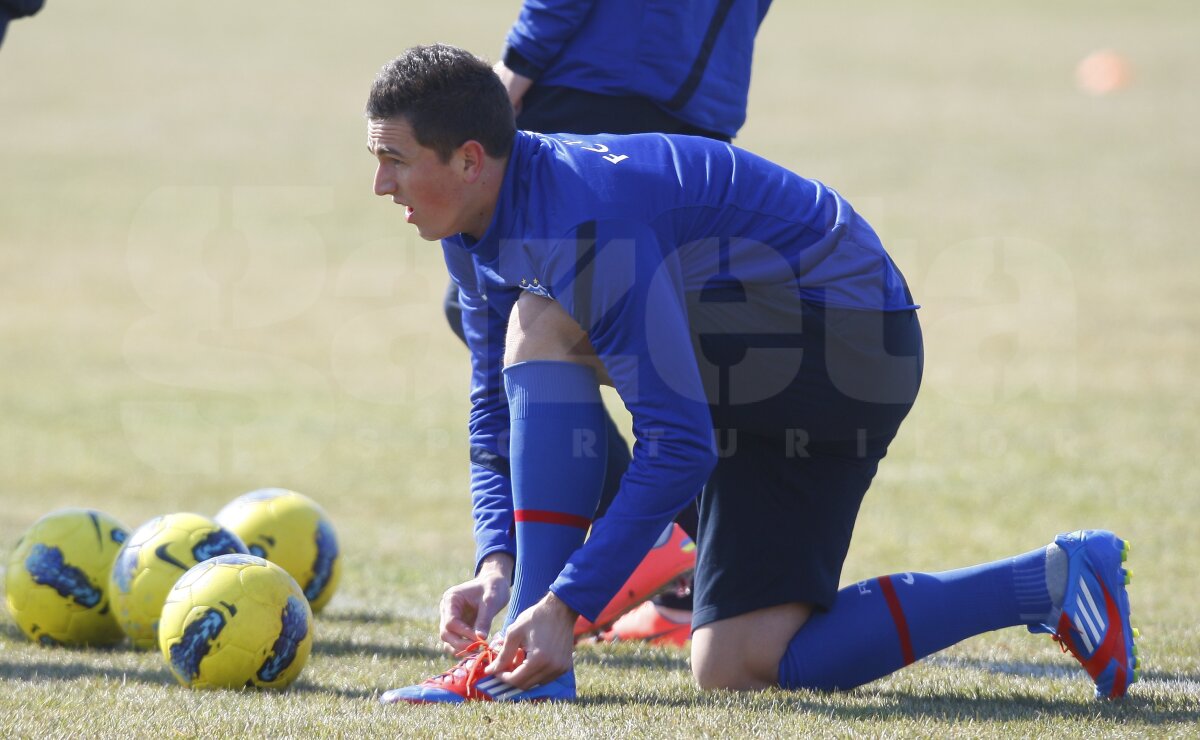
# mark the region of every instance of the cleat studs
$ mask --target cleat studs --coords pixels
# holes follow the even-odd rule
[[[1140,630],[1136,627],[1132,629],[1132,631],[1134,639],[1139,639],[1141,636]]]
[[[1121,553],[1121,561],[1123,562],[1127,561],[1130,551],[1130,545],[1129,541],[1124,541]]]
[[[1133,578],[1133,573],[1131,569],[1126,569],[1122,572],[1124,572],[1124,585],[1130,585]]]

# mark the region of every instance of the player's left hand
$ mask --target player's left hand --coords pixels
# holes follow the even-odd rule
[[[578,614],[552,593],[548,593],[542,600],[519,615],[506,631],[503,645],[496,659],[485,668],[485,673],[496,676],[506,683],[522,689],[527,689],[554,680],[571,669],[573,665],[574,627]],[[524,650],[524,659],[518,663],[518,650]]]
[[[494,65],[493,70],[500,79],[506,90],[514,109],[514,113],[519,115],[522,105],[524,95],[533,84],[533,80],[518,73],[507,67],[501,60]]]

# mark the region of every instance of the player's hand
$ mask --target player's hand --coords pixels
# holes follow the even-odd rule
[[[507,605],[509,599],[512,568],[512,557],[506,554],[499,553],[489,556],[484,560],[476,577],[468,581],[450,588],[443,595],[439,605],[441,639],[455,652],[463,650],[478,639],[486,639],[495,615]]]
[[[554,680],[573,668],[574,627],[578,614],[552,593],[548,593],[542,600],[520,614],[507,629],[502,647],[496,659],[485,668],[485,673],[496,676],[506,683],[525,690]],[[519,649],[524,651],[524,659],[517,665]]]
[[[523,96],[533,84],[533,80],[513,71],[501,61],[495,64],[493,69],[507,90],[515,115],[520,113]]]

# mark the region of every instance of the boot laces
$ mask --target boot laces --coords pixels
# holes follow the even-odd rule
[[[465,684],[466,694],[468,698],[479,693],[475,686],[483,671],[499,655],[485,639],[477,639],[454,656],[463,658],[456,665],[439,675],[431,678],[429,682],[441,682],[456,683],[465,676]]]
[[[1058,633],[1054,633],[1051,637],[1054,642],[1056,642],[1062,653],[1069,653],[1078,658],[1078,656],[1067,640],[1063,639]]]

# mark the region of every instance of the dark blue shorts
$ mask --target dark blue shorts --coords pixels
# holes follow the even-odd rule
[[[923,368],[922,335],[915,311],[881,312],[836,309],[803,301],[799,331],[740,336],[725,332],[714,343],[698,339],[697,353],[712,371],[706,374],[719,458],[715,471],[700,496],[694,627],[776,605],[803,601],[824,610],[832,606],[860,504],[892,439],[915,400]]]
[[[600,133],[623,134],[654,132],[702,136],[728,142],[730,138],[720,133],[701,129],[673,116],[648,99],[636,96],[604,95],[571,88],[534,84],[524,97],[516,122],[519,129],[548,133],[596,134]]]

